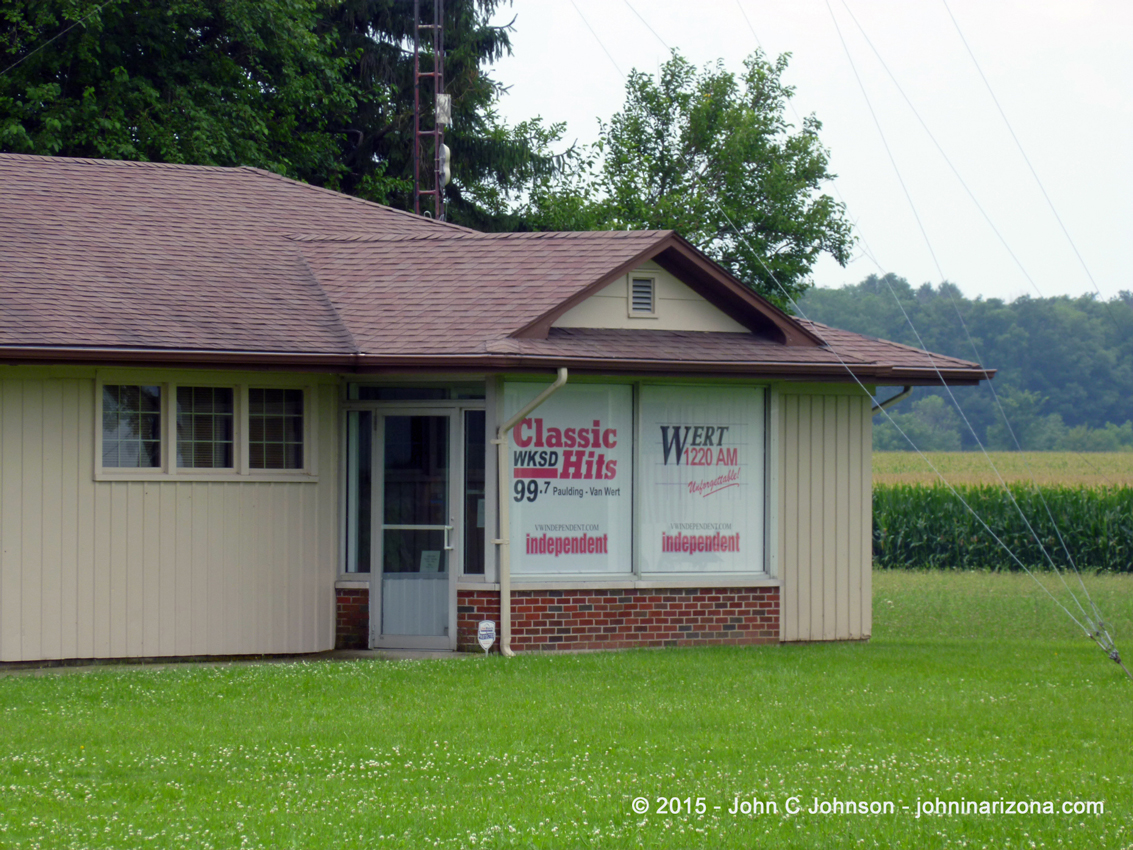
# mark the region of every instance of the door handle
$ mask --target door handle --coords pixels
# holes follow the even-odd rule
[[[444,551],[453,551],[454,547],[450,543],[450,533],[453,531],[454,525],[446,525],[444,528]]]

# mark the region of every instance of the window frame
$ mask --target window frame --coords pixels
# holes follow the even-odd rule
[[[207,482],[235,481],[318,482],[314,419],[314,386],[274,380],[269,375],[262,379],[216,374],[163,376],[150,373],[134,374],[99,372],[94,383],[94,481],[169,481],[173,480]],[[103,465],[103,389],[105,385],[156,386],[160,388],[161,402],[160,465],[156,467],[115,467]],[[222,468],[181,467],[177,465],[177,419],[176,396],[178,387],[229,388],[233,390],[233,466]],[[255,469],[250,466],[249,390],[253,388],[301,390],[303,397],[303,467],[294,469]]]

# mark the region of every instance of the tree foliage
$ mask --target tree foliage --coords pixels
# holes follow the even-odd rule
[[[912,286],[897,275],[871,276],[860,283],[837,289],[811,289],[800,304],[807,317],[854,331],[919,347],[980,363],[999,372],[993,381],[1001,405],[997,406],[988,385],[952,389],[980,440],[989,448],[1012,450],[1017,448],[1012,433],[1025,450],[1112,451],[1133,448],[1133,356],[1133,293],[1123,293],[1106,303],[1091,296],[1018,299],[1008,304],[998,299],[966,299],[954,284]],[[930,395],[948,397],[943,389],[921,388],[911,402],[904,402],[892,411],[911,416],[917,399]],[[975,448],[975,438],[962,421],[955,423],[963,448]],[[902,314],[902,306],[919,333],[915,336]],[[1006,412],[1010,431],[999,412],[999,406]],[[975,352],[964,331],[966,326],[975,344]],[[874,423],[883,434],[880,417]],[[903,448],[886,443],[884,448]]]
[[[295,176],[317,177],[320,183],[334,184],[340,172],[336,133],[354,106],[355,88],[344,75],[346,60],[329,33],[316,31],[322,5],[312,0],[170,0],[155,2],[113,0],[98,12],[96,0],[18,0],[0,12],[0,63],[22,62],[0,78],[0,149],[10,152],[224,165],[252,165]],[[57,40],[35,51],[56,35]]]
[[[823,251],[844,265],[852,245],[851,228],[841,205],[820,191],[830,175],[827,152],[819,140],[820,121],[809,115],[795,131],[784,114],[793,89],[781,81],[789,58],[786,54],[771,62],[758,51],[745,61],[743,74],[732,74],[720,63],[699,70],[675,51],[656,76],[635,71],[628,77],[624,108],[602,127],[603,139],[596,150],[572,160],[570,169],[555,173],[534,187],[526,215],[534,226],[544,229],[675,229],[752,288],[783,306],[806,290],[810,269]]]
[[[0,151],[220,165],[252,165],[405,209],[412,209],[412,154],[414,138],[413,7],[411,0],[112,0],[97,12],[100,0],[14,0],[0,9],[0,68],[20,62],[0,79]],[[555,159],[540,154],[530,126],[503,128],[492,109],[502,91],[484,67],[510,50],[508,30],[488,24],[501,0],[449,0],[445,3],[446,91],[453,96],[453,123],[445,135],[453,154],[453,181],[445,192],[452,221],[495,229],[510,224],[491,203],[493,196],[528,184]]]

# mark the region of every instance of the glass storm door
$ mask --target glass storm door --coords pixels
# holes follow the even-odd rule
[[[457,554],[461,552],[454,494],[457,447],[454,411],[411,410],[380,413],[378,438],[379,492],[373,526],[378,530],[378,570],[371,570],[371,615],[374,646],[447,649],[455,647],[455,574],[459,569]]]

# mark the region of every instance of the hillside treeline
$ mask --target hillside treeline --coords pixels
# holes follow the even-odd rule
[[[1022,297],[1010,303],[997,299],[968,299],[951,283],[913,287],[904,279],[892,274],[836,289],[810,289],[800,303],[802,311],[812,320],[970,360],[998,370],[993,384],[1012,430],[1025,450],[1098,451],[1133,450],[1133,293],[1127,291],[1106,302],[1092,296],[1039,298]],[[989,449],[1012,450],[1017,447],[999,412],[989,386],[952,388],[971,431],[943,389],[918,388],[911,398],[890,409],[899,425],[921,449],[941,451],[977,448],[973,430]],[[910,446],[880,414],[874,421],[875,450],[907,450]],[[919,340],[902,314],[902,307],[920,336]],[[878,395],[889,396],[892,390],[882,389]],[[964,332],[965,324],[976,350]]]

